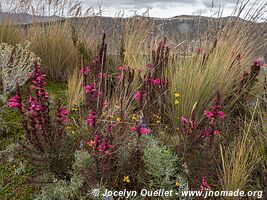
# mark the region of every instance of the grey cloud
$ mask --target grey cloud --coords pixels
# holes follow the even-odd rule
[[[232,6],[236,4],[237,2],[237,0],[204,0],[202,1],[205,7],[208,8],[214,7],[225,6]]]
[[[105,7],[124,7],[129,6],[137,8],[142,8],[155,5],[160,6],[167,4],[186,4],[190,5],[194,4],[198,2],[198,0],[158,0],[104,0],[100,1],[94,0],[84,0],[89,6],[91,2],[92,3],[96,4],[97,3]]]

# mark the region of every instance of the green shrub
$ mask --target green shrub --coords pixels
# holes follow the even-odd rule
[[[145,146],[144,151],[143,160],[145,165],[145,169],[146,171],[151,177],[150,184],[149,182],[150,187],[155,188],[174,189],[174,188],[178,189],[182,188],[184,189],[188,188],[188,184],[185,178],[183,177],[179,174],[180,172],[178,168],[177,169],[178,158],[172,151],[171,149],[165,146],[160,144],[157,140],[152,137],[149,137],[148,141]],[[180,184],[179,188],[175,187],[177,182]]]
[[[64,180],[55,180],[55,182],[44,187],[43,186],[41,193],[34,199],[37,200],[59,200],[78,199],[84,199],[86,194],[81,193],[81,189],[84,183],[84,179],[79,173],[80,170],[89,166],[92,160],[92,158],[90,154],[86,151],[76,151],[75,154],[75,161],[72,167],[73,169],[72,176],[69,182],[68,182]]]

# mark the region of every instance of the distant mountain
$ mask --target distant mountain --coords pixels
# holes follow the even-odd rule
[[[30,15],[31,14],[21,13],[14,13],[0,12],[0,23],[1,23],[8,20],[9,21],[10,21],[14,24],[29,24],[35,22],[40,23],[45,22],[54,21],[62,19],[62,18],[55,16],[48,17],[44,16]]]

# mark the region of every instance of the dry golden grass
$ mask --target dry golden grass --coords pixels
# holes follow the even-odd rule
[[[80,74],[78,69],[77,68],[70,74],[69,74],[68,78],[68,82],[67,99],[67,106],[68,110],[70,110],[74,107],[76,107],[80,105],[83,101],[84,95],[83,88],[81,84],[83,79],[82,75]]]
[[[0,27],[0,43],[7,43],[13,45],[14,45],[22,41],[23,41],[24,37],[24,31],[20,28],[13,25],[11,21],[3,21],[5,22],[1,22]]]
[[[57,23],[51,23],[47,26],[43,27],[36,25],[30,28],[27,35],[28,40],[31,42],[31,47],[34,52],[42,59],[42,65],[44,71],[51,80],[66,80],[68,76],[68,73],[80,65],[80,60],[78,52],[73,42],[71,28],[69,22],[64,22],[63,24]]]
[[[261,131],[257,130],[253,130],[253,124],[255,119],[255,115],[258,105],[258,100],[252,114],[251,118],[248,124],[245,120],[243,127],[243,131],[242,129],[239,134],[238,132],[236,137],[231,145],[224,146],[220,145],[221,156],[222,162],[222,170],[220,174],[220,178],[222,190],[234,191],[238,189],[243,190],[247,189],[249,185],[248,184],[249,179],[251,174],[253,170],[261,159],[260,149],[258,145],[258,141],[252,133],[259,135]]]
[[[256,32],[256,24],[250,23],[245,23],[241,20],[232,20],[230,19],[224,28],[220,28],[216,34],[212,36],[206,36],[191,44],[183,44],[188,47],[186,49],[183,53],[183,55],[178,55],[175,60],[171,63],[169,74],[171,81],[170,91],[172,91],[170,99],[171,106],[169,109],[174,124],[178,126],[180,120],[176,120],[182,116],[189,117],[193,106],[197,101],[196,111],[196,115],[199,121],[201,121],[203,117],[203,110],[209,108],[213,103],[217,92],[219,92],[223,99],[236,94],[235,93],[237,87],[243,76],[244,71],[249,69],[253,61],[258,55],[258,48],[259,48],[266,44],[266,40],[262,39],[260,44],[258,44],[257,37],[259,33]],[[225,106],[224,111],[229,111],[238,99],[238,96]],[[180,104],[176,105],[174,103],[174,92],[178,92],[180,95]],[[202,51],[199,53],[196,51]]]
[[[152,40],[151,34],[153,31],[153,27],[152,23],[147,20],[147,18],[143,17],[139,19],[133,18],[129,18],[123,25],[122,42],[124,43],[122,44],[124,52],[124,58],[123,63],[128,66],[135,69],[144,69],[144,68],[149,60],[150,44],[151,46]]]
[[[221,153],[223,164],[223,169],[220,177],[221,179],[222,189],[229,191],[234,191],[238,189],[243,190],[248,187],[247,183],[252,172],[256,165],[260,160],[255,141],[246,137],[248,133],[244,132],[243,135],[236,139],[232,148],[223,149],[221,146]]]

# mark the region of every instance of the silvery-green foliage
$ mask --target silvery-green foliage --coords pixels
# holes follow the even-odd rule
[[[6,162],[14,162],[15,158],[14,159],[14,154],[15,150],[18,146],[14,143],[11,144],[4,149],[5,150],[0,151],[0,160]]]
[[[8,124],[4,118],[4,114],[2,109],[0,109],[0,134],[6,131],[9,131],[9,127]]]
[[[145,168],[146,172],[152,176],[152,180],[150,180],[150,184],[149,182],[150,187],[158,188],[173,189],[177,189],[179,190],[175,185],[176,181],[180,183],[180,188],[186,189],[188,185],[186,178],[183,178],[179,173],[179,169],[177,169],[178,158],[177,157],[172,151],[171,149],[165,146],[160,144],[156,139],[150,136],[148,139],[147,143],[145,145],[143,159],[145,166]]]
[[[62,180],[54,180],[54,182],[43,187],[41,193],[34,199],[37,200],[58,200],[85,199],[87,195],[88,194],[83,194],[80,190],[84,183],[84,179],[83,177],[79,175],[79,170],[86,167],[90,164],[92,160],[92,156],[86,151],[78,151],[78,149],[75,153],[75,161],[72,167],[73,169],[72,178],[71,176],[71,181],[69,182]]]
[[[176,168],[176,164],[178,160],[178,159],[172,152],[169,148],[161,144],[153,138],[149,137],[148,141],[145,146],[144,151],[143,159],[144,161],[146,172],[152,176],[153,178],[153,182],[154,180],[156,185],[157,184],[164,186],[172,184],[171,177],[175,177],[177,169]]]
[[[180,200],[189,200],[193,198],[189,197],[182,196],[182,191],[188,191],[190,189],[189,186],[188,181],[185,177],[179,176],[178,176],[176,180],[176,181],[180,183],[180,186],[177,188],[178,192],[177,191],[178,195],[177,195]]]
[[[17,44],[14,46],[4,43],[0,44],[0,78],[2,82],[3,90],[3,94],[7,94],[15,90],[16,88],[16,84],[21,85],[25,84],[29,77],[29,75],[33,69],[33,62],[35,61],[40,62],[40,60],[29,48],[30,44],[31,43],[27,42],[24,44]]]
[[[37,200],[62,200],[79,199],[83,199],[82,195],[80,193],[80,189],[82,186],[84,181],[82,177],[77,175],[74,175],[69,183],[65,181],[61,180],[55,182],[55,183],[47,185],[48,186],[43,187],[41,193],[34,199]]]
[[[75,171],[89,166],[92,160],[92,156],[88,153],[90,152],[84,151],[76,151],[75,154],[75,161],[73,165],[73,170]]]

